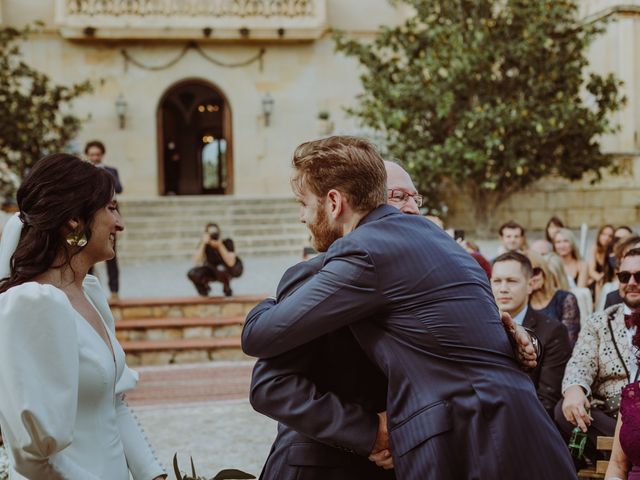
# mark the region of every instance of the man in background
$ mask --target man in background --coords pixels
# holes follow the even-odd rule
[[[533,271],[531,263],[527,257],[517,252],[508,252],[496,258],[493,265],[493,275],[491,281],[492,290],[497,303],[500,310],[510,314],[514,322],[533,331],[542,345],[537,366],[529,374],[535,386],[538,397],[543,406],[551,418],[556,404],[562,396],[561,391],[561,385],[565,367],[571,355],[571,348],[566,327],[560,322],[550,319],[530,308],[529,299],[532,291],[531,280]]]
[[[524,253],[527,247],[526,243],[525,230],[523,226],[513,220],[511,220],[500,226],[499,231],[501,245],[498,250],[498,255],[511,251],[515,251]]]
[[[98,140],[92,140],[86,144],[84,152],[89,162],[97,167],[102,168],[108,172],[113,176],[115,185],[115,193],[118,194],[122,193],[123,189],[118,173],[117,169],[107,166],[101,162],[106,152],[106,148],[102,142]],[[119,270],[117,258],[117,252],[112,259],[106,261],[109,288],[111,293],[111,299],[115,300],[119,298]]]

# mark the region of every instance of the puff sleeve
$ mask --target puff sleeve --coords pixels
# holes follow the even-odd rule
[[[3,431],[11,448],[15,470],[24,477],[54,480],[63,479],[99,480],[95,476],[64,455],[64,449],[71,444],[77,409],[79,360],[77,332],[68,301],[63,293],[54,287],[31,282],[13,288],[0,296],[0,393],[0,415]]]

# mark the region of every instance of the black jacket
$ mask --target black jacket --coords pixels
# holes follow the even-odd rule
[[[347,327],[328,334],[285,354],[265,360],[258,360],[253,372],[250,401],[256,410],[278,421],[278,433],[260,477],[263,480],[390,480],[395,478],[393,471],[385,471],[367,459],[376,437],[378,421],[376,413],[386,410],[386,380],[377,367],[368,360]],[[286,297],[320,269],[323,260],[321,256],[292,267],[285,274],[278,288],[278,300]]]
[[[553,409],[562,396],[561,385],[566,365],[571,355],[571,348],[566,327],[562,323],[545,316],[528,307],[522,326],[533,330],[541,345],[540,354],[536,368],[530,372],[530,376],[535,386],[538,397],[547,412],[553,419]]]

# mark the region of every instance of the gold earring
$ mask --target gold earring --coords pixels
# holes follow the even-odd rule
[[[66,238],[67,244],[72,247],[79,247],[81,248],[87,245],[87,239],[84,231],[79,228],[74,231],[68,234]]]

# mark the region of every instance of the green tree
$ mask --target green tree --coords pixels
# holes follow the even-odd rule
[[[366,126],[382,132],[390,154],[403,162],[432,208],[440,207],[447,194],[465,192],[471,198],[479,233],[487,233],[493,211],[513,193],[552,173],[576,181],[591,171],[600,180],[600,169],[612,166],[613,158],[600,150],[599,137],[616,129],[609,123],[609,115],[623,106],[625,99],[618,90],[622,83],[611,75],[603,76],[587,72],[587,47],[603,28],[601,24],[579,22],[575,0],[407,0],[391,2],[409,4],[416,13],[398,27],[382,27],[372,42],[362,42],[336,34],[337,50],[356,58],[363,68],[362,81],[364,92],[350,111]]]
[[[0,28],[0,194],[11,196],[15,191],[15,183],[20,181],[31,166],[45,154],[64,150],[69,141],[74,138],[81,126],[81,120],[72,114],[71,103],[77,97],[92,90],[91,82],[86,81],[68,86],[55,85],[46,74],[34,69],[25,63],[21,51],[20,44],[34,30],[30,27],[20,30],[10,27]]]

